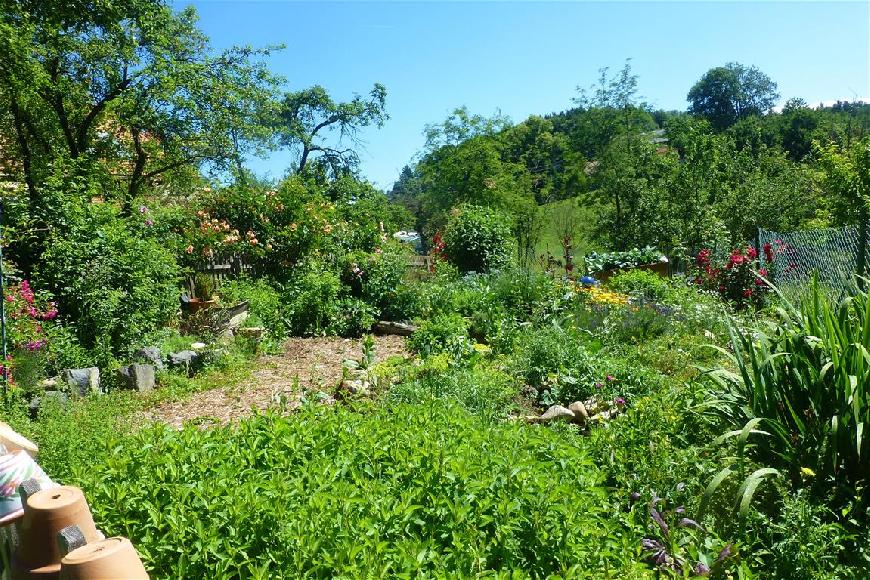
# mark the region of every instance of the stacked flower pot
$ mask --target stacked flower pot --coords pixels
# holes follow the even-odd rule
[[[125,538],[116,537],[107,539],[96,529],[91,512],[83,492],[77,487],[57,485],[49,479],[33,459],[37,450],[35,446],[0,422],[0,446],[4,452],[0,458],[0,527],[5,535],[2,549],[5,577],[14,580],[58,579],[74,580],[148,579],[147,573],[130,541]]]

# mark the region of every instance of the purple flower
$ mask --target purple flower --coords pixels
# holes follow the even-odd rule
[[[616,397],[614,400],[614,404],[619,407],[623,407],[627,404],[626,403],[625,399],[622,397]]]
[[[603,384],[599,382],[596,382],[594,386],[595,386],[596,389],[601,389],[603,386]]]
[[[144,214],[148,212],[148,208],[144,205],[143,205],[139,207],[139,212],[142,214]]]
[[[719,554],[717,558],[717,563],[723,561],[728,558],[732,556],[732,544],[728,543],[722,550]]]
[[[606,377],[606,381],[608,382],[612,382],[616,381],[616,378],[612,375],[607,375]]]
[[[145,225],[149,227],[153,225],[153,220],[149,219],[146,219],[145,221]]]
[[[704,563],[699,561],[695,566],[693,571],[695,575],[700,576],[709,576],[711,571],[709,566]]]
[[[630,502],[633,504],[637,502],[641,498],[641,494],[640,493],[635,491],[636,492],[631,492],[630,497]]]
[[[684,506],[678,506],[674,511],[674,513],[680,515],[685,513],[685,511],[686,511]]]

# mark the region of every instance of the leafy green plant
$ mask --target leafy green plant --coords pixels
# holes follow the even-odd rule
[[[101,530],[131,538],[153,576],[247,577],[310,576],[433,575],[448,570],[465,577],[510,569],[534,576],[596,572],[629,575],[639,572],[625,534],[604,524],[612,515],[601,473],[582,449],[566,439],[564,432],[501,422],[485,422],[451,402],[434,399],[423,405],[394,404],[360,413],[344,407],[306,407],[287,419],[276,415],[251,418],[234,427],[201,430],[192,425],[181,431],[155,426],[130,437],[112,438],[105,445],[113,452],[77,470],[71,481],[83,487]]]
[[[451,215],[444,232],[444,239],[446,254],[451,263],[455,264],[462,273],[472,271],[482,273],[508,265],[514,254],[515,244],[512,233],[510,221],[506,215],[492,208],[470,205],[460,205]]]
[[[456,313],[451,315],[440,315],[424,322],[411,337],[408,342],[408,347],[422,356],[426,357],[436,354],[446,354],[451,357],[453,361],[459,363],[474,355],[473,343],[468,336],[468,322]]]
[[[719,368],[709,372],[709,376],[720,389],[713,407],[733,425],[744,431],[748,425],[765,432],[765,445],[756,448],[756,453],[765,461],[786,471],[793,484],[799,486],[807,482],[822,491],[844,486],[866,497],[870,443],[863,426],[870,423],[870,353],[870,301],[866,292],[860,291],[838,303],[830,301],[814,281],[806,298],[797,307],[784,299],[775,319],[747,332],[731,327],[731,351],[720,349],[734,370]]]
[[[594,274],[602,271],[614,269],[626,269],[641,265],[658,263],[662,257],[662,253],[654,247],[650,246],[642,248],[634,248],[628,251],[616,252],[591,252],[585,256],[584,260],[588,274]]]

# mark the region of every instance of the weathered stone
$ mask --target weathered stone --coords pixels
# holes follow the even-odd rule
[[[29,412],[32,419],[37,419],[40,408],[49,401],[57,402],[55,403],[63,408],[68,404],[69,398],[67,394],[59,391],[45,391],[39,396],[32,399],[29,405]]]
[[[373,330],[378,334],[382,334],[404,336],[410,336],[418,329],[414,325],[396,322],[386,321],[379,321],[374,325]]]
[[[156,384],[155,377],[155,365],[135,363],[120,368],[117,370],[119,382],[123,387],[141,392],[145,392],[153,390]]]
[[[235,334],[248,338],[248,339],[257,341],[261,340],[265,332],[265,327],[241,327],[236,330]]]
[[[195,351],[200,351],[206,348],[207,348],[207,344],[203,342],[195,342],[191,344],[190,348]]]
[[[558,420],[573,420],[575,416],[574,412],[560,405],[553,405],[544,412],[541,416],[541,421],[548,422]]]
[[[169,356],[170,365],[176,367],[189,366],[193,364],[198,360],[200,355],[196,352],[192,350],[184,350],[176,353],[170,353]]]
[[[341,383],[336,393],[341,397],[352,396],[365,396],[369,394],[370,384],[366,381],[360,380],[345,379]]]
[[[76,369],[67,369],[61,372],[62,382],[70,388],[71,392],[75,395],[84,396],[90,393],[96,393],[100,392],[100,370],[96,367]]]
[[[58,386],[58,377],[54,377],[50,378],[43,379],[40,383],[40,387],[41,386],[43,390],[56,390]]]
[[[143,347],[134,353],[134,357],[140,361],[154,365],[156,369],[163,370],[165,367],[162,355],[160,349],[157,347]]]
[[[575,401],[569,405],[568,409],[574,413],[574,422],[578,424],[584,424],[588,420],[589,416],[587,411],[584,405],[581,401]]]

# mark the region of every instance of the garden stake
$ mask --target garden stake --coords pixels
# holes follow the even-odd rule
[[[3,269],[3,261],[2,246],[3,234],[2,230],[3,216],[3,201],[0,199],[0,341],[2,341],[2,352],[3,362],[2,361],[3,404],[5,409],[7,405],[8,395],[8,372],[6,328],[5,293],[5,283]]]

